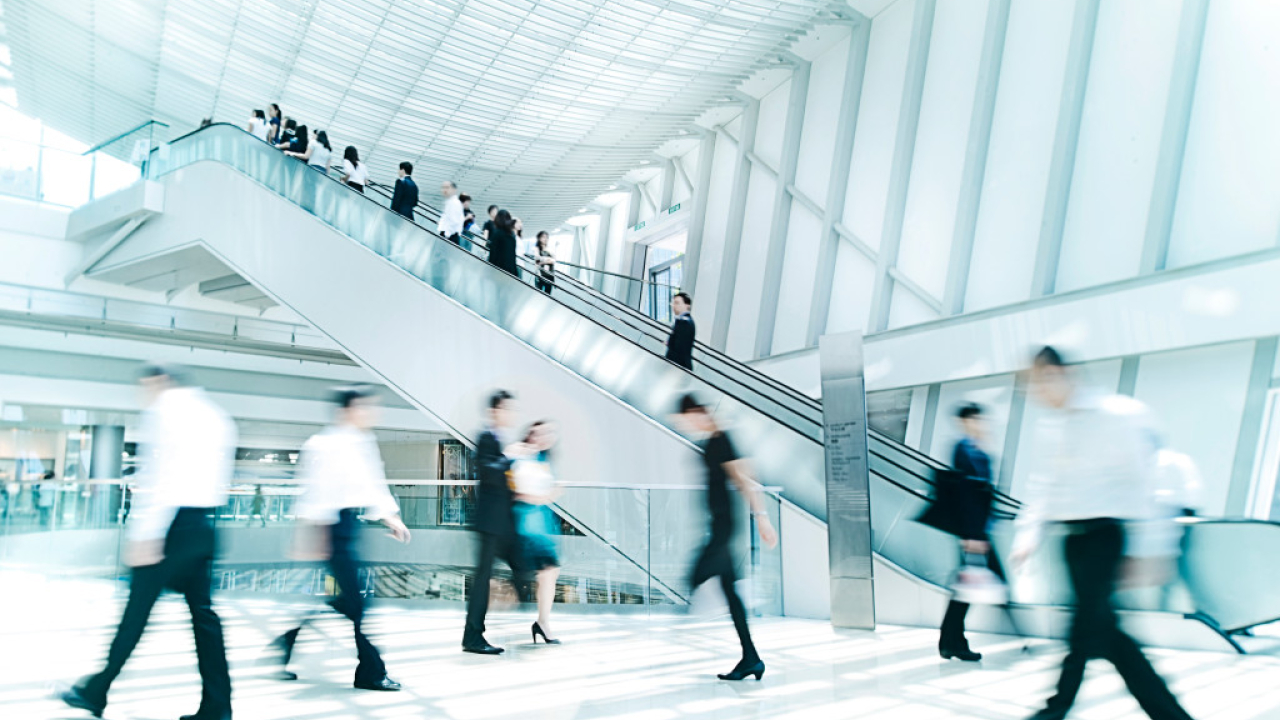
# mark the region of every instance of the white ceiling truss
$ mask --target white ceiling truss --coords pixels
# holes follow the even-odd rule
[[[287,116],[326,130],[337,146],[354,145],[369,162],[375,179],[390,181],[400,160],[414,161],[417,180],[431,192],[438,180],[452,178],[483,205],[493,202],[511,208],[532,227],[554,227],[624,175],[714,104],[723,102],[752,74],[784,62],[782,55],[813,27],[853,16],[848,3],[835,0],[1,0],[20,108],[79,140],[95,143],[152,118],[171,124],[173,135],[194,127],[203,116],[243,125],[252,110],[278,100]]]

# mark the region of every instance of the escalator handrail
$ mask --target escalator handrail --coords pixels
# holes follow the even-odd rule
[[[947,467],[940,462],[904,444],[900,444],[890,440],[879,433],[875,433],[877,439],[887,444],[895,450],[909,456],[915,455],[917,460],[920,460],[923,464],[937,468]],[[816,442],[817,440],[810,435],[801,430],[790,423],[777,417],[770,412],[755,405],[750,403],[744,403],[763,416],[780,425],[788,428],[795,432]],[[213,127],[228,127],[233,128],[239,131],[249,138],[258,139],[239,126],[228,123],[215,123],[213,124],[190,132],[176,138],[169,143],[172,144]],[[371,202],[387,212],[392,212],[376,200],[340,182],[339,178],[329,176],[325,173],[325,177],[330,181],[338,183],[348,190],[366,201]],[[875,453],[904,471],[918,478],[927,485],[933,486],[932,478],[923,476],[905,467],[889,458],[881,453]],[[716,383],[704,377],[698,379],[725,395],[736,399],[742,402],[742,398],[726,391]],[[417,223],[416,219],[411,219],[397,214],[400,219],[409,222],[425,232],[434,239],[439,239],[439,235],[433,231]],[[721,355],[726,364],[733,365],[737,365],[750,371],[755,375],[759,372]],[[483,259],[458,247],[459,252],[474,259],[479,262],[485,262]],[[885,479],[897,486],[914,494],[918,495],[920,494],[894,481]],[[627,340],[610,328],[604,326],[596,323],[606,331],[620,338]],[[713,371],[732,382],[740,384],[739,382],[729,377],[724,373],[713,369]],[[803,396],[806,400],[820,407],[819,402],[807,396]],[[758,391],[748,387],[747,389],[763,396],[765,395]],[[1018,502],[1004,495],[1010,504]],[[582,316],[586,321],[596,322],[589,317]],[[785,385],[783,387],[793,392],[799,392]],[[599,293],[599,296],[612,301],[612,299]],[[148,163],[149,169],[155,167],[155,164]],[[816,423],[821,428],[821,422],[809,420]],[[158,152],[158,149],[153,149],[152,152]],[[572,278],[577,284],[582,284]],[[554,294],[550,299],[555,300]],[[626,308],[634,313],[636,311]],[[574,309],[566,305],[570,310]],[[652,320],[646,316],[643,316],[647,319]],[[625,321],[622,317],[618,319]],[[774,380],[771,384],[777,383]],[[802,417],[799,413],[795,413]]]
[[[816,438],[789,422],[777,417],[771,412],[745,400],[743,404],[771,421],[815,442],[819,442]],[[229,123],[215,123],[185,134],[171,141],[170,145],[212,128],[231,127],[245,136],[259,142],[263,142],[237,125]],[[632,344],[635,343],[614,330],[579,312],[559,299],[554,294],[547,298],[567,308],[587,321],[595,324],[612,335]],[[334,182],[361,199],[371,203],[388,212],[393,212],[371,197],[358,191],[326,173],[322,175],[329,181]],[[414,219],[395,213],[400,220],[410,223],[436,240],[440,239],[439,234],[420,224]],[[743,402],[742,398],[726,390],[718,384],[704,377],[697,378],[714,390]],[[476,262],[488,264],[485,260],[451,243],[445,242]],[[169,173],[167,171],[154,177],[159,177]],[[159,149],[152,149],[152,153],[158,153]],[[149,163],[149,167],[155,167],[155,164]],[[732,378],[725,377],[732,382]]]

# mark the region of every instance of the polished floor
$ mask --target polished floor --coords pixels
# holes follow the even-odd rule
[[[237,720],[394,720],[411,718],[569,720],[726,720],[747,718],[905,720],[998,720],[1027,718],[1049,691],[1064,648],[1056,642],[1033,641],[1027,653],[1020,639],[974,636],[972,641],[987,657],[978,665],[941,661],[934,651],[935,631],[886,627],[874,633],[834,631],[824,622],[760,617],[753,624],[768,670],[762,682],[726,683],[714,678],[735,662],[736,643],[727,617],[565,614],[556,625],[564,646],[530,645],[530,616],[510,609],[491,615],[489,639],[509,648],[505,656],[493,658],[462,654],[458,647],[462,615],[459,609],[424,609],[382,605],[375,610],[369,625],[404,692],[381,694],[356,691],[349,686],[355,662],[348,624],[336,618],[322,620],[300,640],[296,667],[302,679],[292,683],[276,682],[258,662],[267,641],[287,623],[291,609],[262,599],[222,599],[217,601],[227,629]],[[0,602],[0,717],[4,720],[54,720],[89,717],[49,698],[55,688],[99,667],[123,598],[107,584],[5,574]],[[200,695],[185,607],[174,598],[159,605],[150,630],[112,692],[108,720],[167,720],[194,711]],[[1201,720],[1280,719],[1280,658],[1269,654],[1245,656],[1205,652],[1153,651],[1149,652],[1193,716]],[[1073,719],[1114,720],[1144,717],[1106,663],[1095,662]]]

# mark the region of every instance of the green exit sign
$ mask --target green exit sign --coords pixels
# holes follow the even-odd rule
[[[673,214],[681,209],[681,204],[678,203],[670,207],[667,211],[669,214]]]
[[[641,221],[643,222],[640,222],[634,226],[634,230],[638,231],[642,229],[646,226],[646,221]]]

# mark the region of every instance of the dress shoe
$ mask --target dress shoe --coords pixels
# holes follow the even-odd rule
[[[387,692],[392,692],[401,690],[401,684],[385,676],[379,680],[370,682],[357,680],[352,684],[356,689]]]
[[[281,681],[295,681],[298,679],[298,675],[294,672],[284,669],[275,672],[272,676],[275,679]]]
[[[105,709],[105,702],[97,702],[87,697],[81,688],[77,687],[73,687],[59,694],[60,699],[69,706],[75,708],[85,710],[89,712],[95,717],[101,717]]]
[[[948,660],[953,658],[968,662],[976,662],[982,660],[982,655],[969,649],[968,647],[954,648],[948,648],[940,647],[939,652],[941,657]]]
[[[745,660],[738,663],[732,671],[726,674],[719,674],[717,678],[724,680],[739,681],[751,676],[755,676],[756,680],[761,680],[765,671],[765,664],[759,659],[749,662]]]
[[[485,640],[480,643],[472,644],[464,644],[462,648],[464,652],[485,655],[498,655],[504,652],[503,648],[491,645]]]

